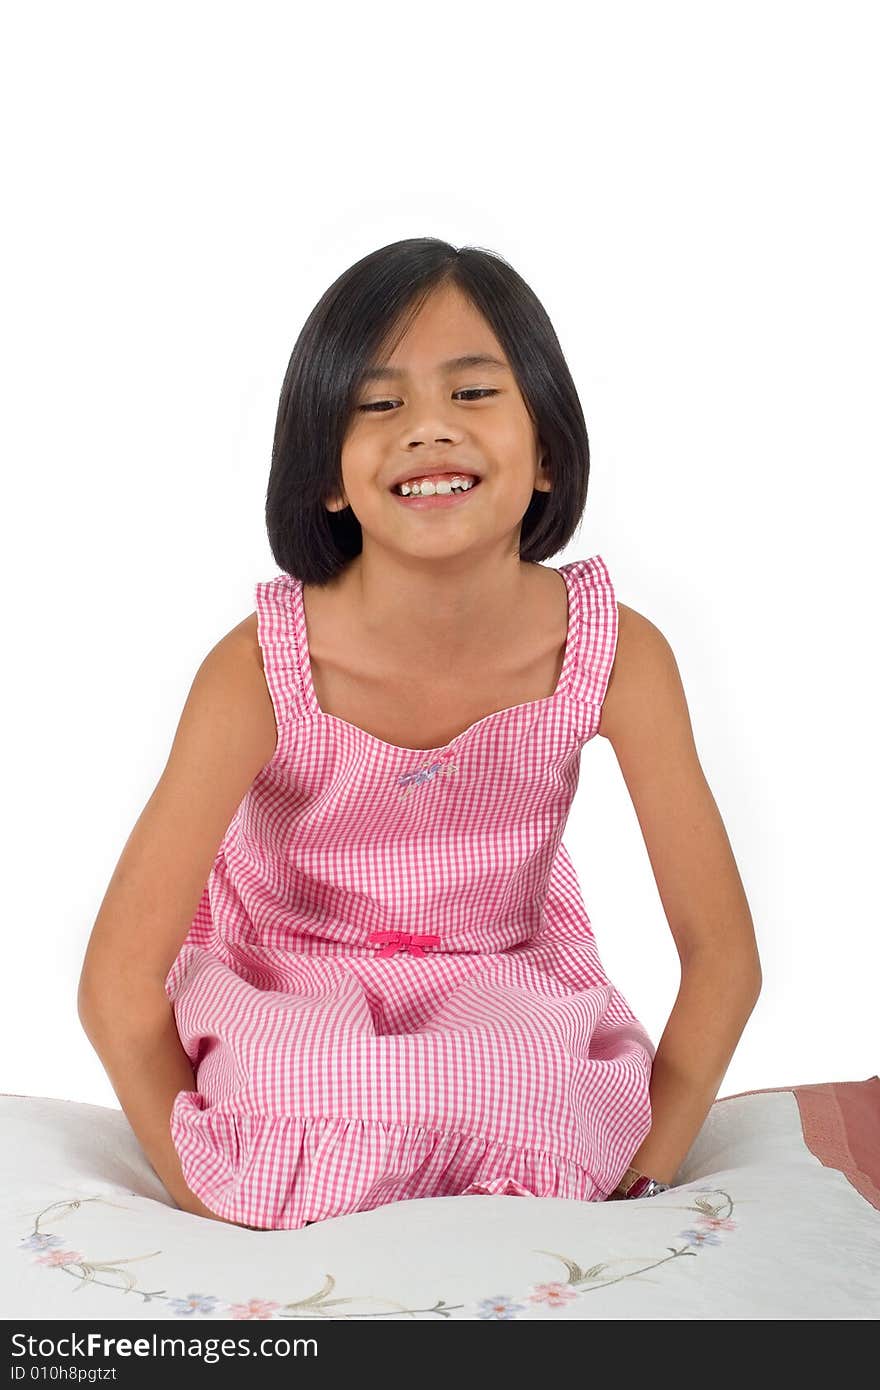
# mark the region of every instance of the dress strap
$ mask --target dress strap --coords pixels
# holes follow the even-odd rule
[[[255,584],[255,600],[258,628],[258,638],[262,654],[264,673],[272,702],[279,731],[284,724],[303,713],[306,708],[300,654],[305,637],[299,630],[300,611],[295,602],[295,587],[299,582],[283,571],[272,579]]]
[[[604,559],[598,555],[570,563],[562,567],[567,572],[569,585],[574,589],[579,601],[575,609],[578,619],[577,648],[567,688],[575,698],[599,710],[604,699],[616,652],[618,632],[618,615],[615,591]]]

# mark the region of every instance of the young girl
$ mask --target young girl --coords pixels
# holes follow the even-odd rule
[[[600,555],[546,567],[577,530],[586,499],[590,454],[581,406],[552,325],[534,294],[507,262],[485,251],[417,237],[371,253],[338,278],[311,313],[291,356],[280,399],[265,515],[278,575],[255,586],[256,610],[217,644],[197,672],[165,770],[123,852],[92,932],[80,982],[80,1016],[144,1150],[181,1208],[255,1229],[289,1229],[398,1200],[483,1193],[598,1200],[649,1195],[671,1184],[714,1099],[761,986],[752,920],[723,825],[700,767],[674,656],[657,627],[617,601],[609,569]],[[679,996],[657,1049],[605,972],[562,833],[578,781],[582,747],[598,733],[611,740],[639,821],[683,969]]]

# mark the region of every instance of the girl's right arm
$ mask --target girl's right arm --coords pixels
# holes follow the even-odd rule
[[[200,666],[185,704],[164,772],[127,840],[104,897],[87,946],[78,988],[78,1012],[83,1028],[101,1060],[125,1114],[154,1169],[179,1207],[219,1220],[188,1188],[170,1133],[170,1113],[178,1091],[196,1089],[194,1072],[182,1045],[164,982],[190,927],[222,839],[247,789],[275,752],[277,733],[274,712],[262,668],[254,614],[217,643]]]

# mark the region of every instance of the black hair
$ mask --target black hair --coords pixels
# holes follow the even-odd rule
[[[589,473],[589,440],[579,398],[551,320],[534,292],[502,256],[471,245],[459,248],[437,238],[421,237],[397,241],[368,254],[349,268],[326,290],[305,321],[291,355],[279,398],[265,513],[270,548],[280,568],[307,584],[324,585],[362,550],[362,529],[350,506],[335,512],[325,507],[325,500],[342,493],[341,457],[363,372],[395,332],[398,342],[426,299],[440,286],[455,285],[486,319],[503,348],[537,430],[552,490],[535,490],[520,527],[519,554],[523,562],[539,562],[561,551],[577,530],[586,501]]]

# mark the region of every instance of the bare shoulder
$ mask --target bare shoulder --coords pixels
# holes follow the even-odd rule
[[[662,729],[667,736],[673,727],[684,744],[692,740],[690,720],[678,665],[672,647],[664,634],[648,617],[618,601],[618,637],[615,657],[602,708],[598,732],[617,745],[634,736],[646,741],[656,737]]]
[[[265,747],[267,761],[277,744],[277,731],[273,704],[265,676],[261,649],[258,638],[257,615],[254,611],[216,643],[203,661],[200,675],[204,682],[214,688],[219,695],[232,696],[257,745]]]
[[[251,667],[256,666],[263,672],[262,650],[259,643],[257,613],[253,612],[233,628],[222,641],[239,654],[240,658],[249,663]]]

